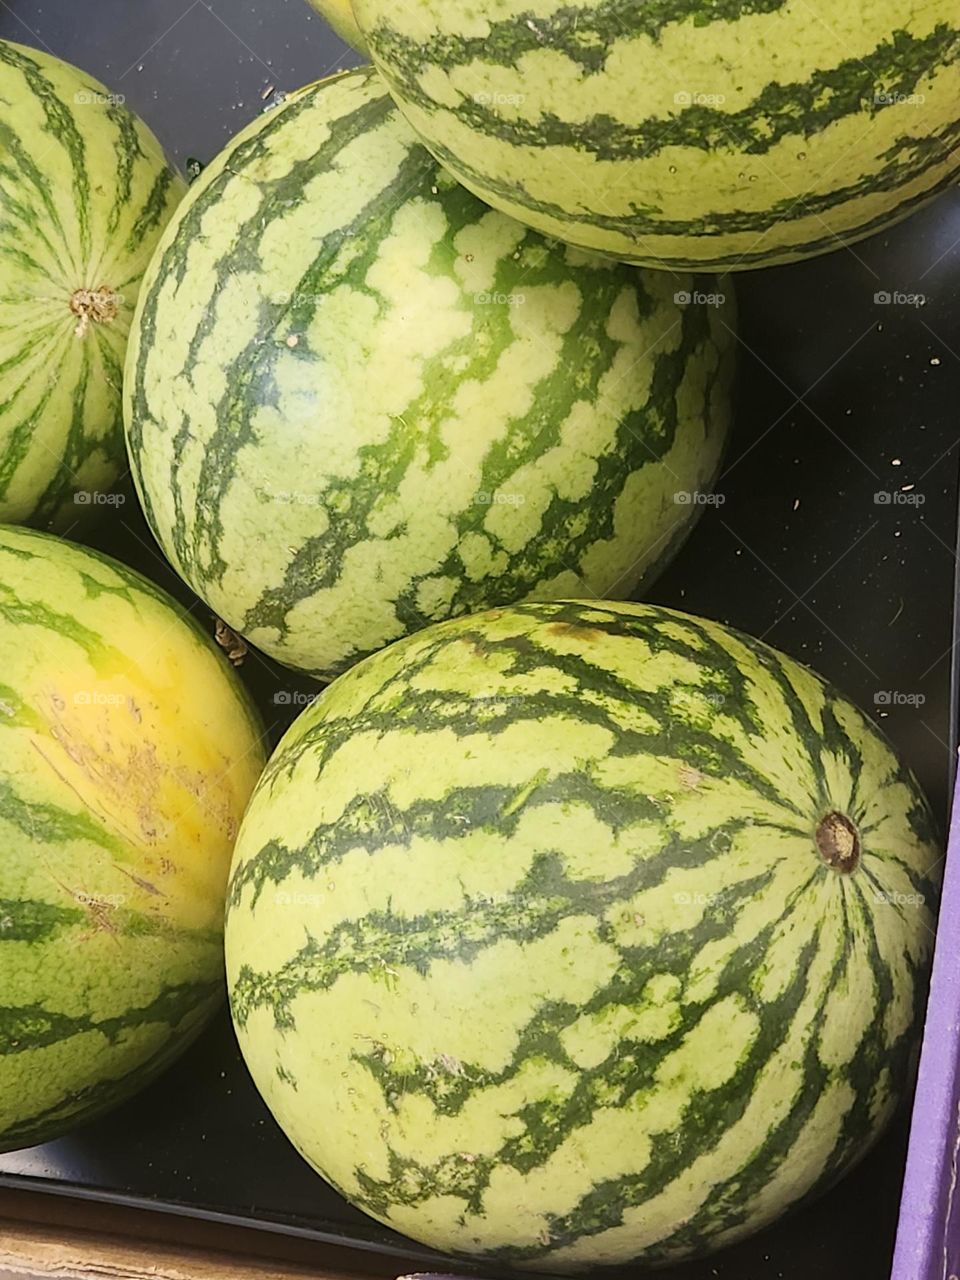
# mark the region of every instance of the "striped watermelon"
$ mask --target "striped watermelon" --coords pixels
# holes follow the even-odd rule
[[[234,630],[285,663],[324,677],[431,621],[528,596],[632,594],[677,547],[717,469],[728,421],[733,318],[729,290],[697,295],[693,280],[637,271],[546,241],[483,205],[443,173],[408,128],[369,66],[306,88],[251,125],[190,189],[147,274],[130,344],[125,389],[128,440],[134,476],[153,532],[176,569]]]
[[[526,604],[448,622],[400,642],[343,675],[290,728],[257,787],[240,831],[228,891],[226,946],[232,1011],[244,1055],[262,1095],[301,1154],[353,1203],[388,1225],[442,1249],[557,1271],[636,1258],[658,1263],[717,1247],[750,1233],[842,1175],[883,1128],[910,1076],[933,931],[937,849],[925,800],[880,735],[855,707],[790,658],[724,627],[651,605]]]
[[[121,413],[121,382],[126,340],[141,278],[158,237],[185,188],[167,165],[156,139],[105,87],[82,72],[46,54],[0,40],[0,521],[65,526],[113,486],[125,463]]]
[[[365,42],[354,17],[351,0],[308,0],[313,8],[323,16],[338,35],[347,43],[360,52],[365,52]]]
[[[633,0],[483,0],[468,7],[445,0],[355,0],[355,14],[374,59],[412,125],[454,175],[485,200],[546,234],[632,262],[684,269],[741,269],[787,262],[834,249],[889,226],[947,187],[960,169],[960,13],[954,0]]]
[[[258,724],[224,658],[168,597],[144,579],[111,560],[38,532],[0,528],[0,954],[0,1151],[51,1139],[138,1089],[186,1046],[218,1005],[222,994],[222,911],[228,864],[242,811],[263,763]]]

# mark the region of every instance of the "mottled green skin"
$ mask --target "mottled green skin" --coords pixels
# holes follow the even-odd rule
[[[650,605],[526,604],[445,623],[390,647],[339,678],[290,728],[257,786],[238,839],[228,895],[226,950],[232,1011],[245,1059],[268,1105],[297,1148],[350,1202],[432,1247],[553,1271],[638,1259],[655,1264],[710,1250],[751,1233],[834,1182],[878,1136],[911,1077],[931,949],[940,851],[918,786],[865,716],[809,671],[763,644],[718,625]],[[821,857],[817,831],[828,814],[845,814],[859,838],[858,858],[843,872]]]
[[[42,52],[0,40],[0,520],[66,528],[103,507],[88,495],[112,490],[125,463],[121,413],[121,383],[126,341],[140,280],[161,231],[183,193],[183,184],[167,165],[157,140],[105,87],[82,72]],[[72,305],[79,290],[110,292],[109,309],[85,321]]]
[[[125,392],[128,440],[134,477],[153,533],[180,574],[238,633],[284,662],[327,679],[385,644],[434,621],[511,600],[588,594],[628,596],[643,588],[676,549],[701,506],[675,497],[710,488],[726,438],[734,341],[730,284],[711,282],[724,304],[675,300],[698,287],[691,278],[640,272],[551,243],[485,206],[443,174],[400,117],[371,67],[309,87],[254,123],[198,179],[166,233],[148,274],[129,351]]]
[[[0,528],[0,1151],[44,1142],[116,1105],[162,1071],[198,1034],[222,1000],[222,912],[227,869],[239,820],[263,761],[259,723],[221,651],[164,592],[118,563],[40,532]]]
[[[355,0],[354,12],[374,61],[411,124],[451,173],[489,203],[549,235],[626,260],[670,269],[737,270],[793,261],[838,248],[889,226],[953,184],[960,169],[960,28],[953,0],[643,0],[479,0],[467,8],[443,0]]]

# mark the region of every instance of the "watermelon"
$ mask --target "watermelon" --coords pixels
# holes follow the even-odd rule
[[[302,1155],[353,1204],[397,1230],[441,1249],[555,1272],[632,1259],[662,1263],[734,1242],[835,1181],[880,1133],[910,1077],[933,935],[938,850],[925,800],[884,739],[854,706],[793,660],[728,628],[650,604],[527,603],[447,622],[399,642],[339,677],[287,731],[255,792],[238,837],[228,893],[226,955],[232,1012],[245,1059],[271,1111]]]
[[[351,0],[308,0],[312,7],[324,17],[340,38],[359,52],[365,52],[365,44],[353,13]]]
[[[168,596],[117,562],[33,530],[0,528],[0,950],[0,1151],[43,1142],[114,1105],[153,1077],[189,1043],[222,1001],[222,914],[228,867],[240,817],[263,763],[259,725],[226,659]]]
[[[168,166],[156,138],[123,106],[123,99],[81,71],[45,53],[0,40],[0,521],[63,527],[102,505],[125,465],[121,402],[121,381],[126,342],[140,281],[161,231],[183,193],[183,183]]]
[[[278,660],[325,679],[394,640],[431,622],[518,598],[631,594],[651,580],[689,530],[717,470],[728,426],[734,325],[729,283],[645,273],[547,241],[484,205],[445,175],[408,127],[369,66],[310,86],[255,122],[196,181],[165,234],[145,279],[129,348],[125,382],[126,421],[132,470],[150,526],[175,569],[233,630]]]
[[[451,172],[484,200],[546,234],[617,258],[652,266],[710,271],[769,266],[829,251],[887,227],[950,185],[960,168],[960,17],[954,0],[666,0],[657,3],[617,0],[481,0],[468,7],[445,0],[355,0],[355,14],[373,58],[412,125]]]

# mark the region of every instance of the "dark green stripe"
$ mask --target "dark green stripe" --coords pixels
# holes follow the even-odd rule
[[[373,27],[367,34],[368,47],[390,67],[400,67],[410,82],[434,65],[450,70],[476,62],[514,69],[522,55],[548,48],[564,55],[588,76],[602,71],[613,44],[627,36],[644,36],[656,42],[670,26],[693,22],[697,27],[734,22],[752,15],[775,13],[786,7],[788,0],[669,0],[646,0],[639,6],[636,0],[602,0],[590,5],[567,4],[551,15],[525,15],[487,23],[484,35],[475,37],[441,34],[417,40],[401,35],[385,21]]]
[[[768,82],[750,104],[737,111],[725,111],[696,103],[666,116],[651,116],[637,124],[627,124],[609,116],[595,116],[585,121],[568,122],[549,112],[530,118],[506,118],[474,98],[464,97],[453,112],[469,129],[519,148],[563,147],[589,153],[604,163],[652,158],[666,149],[687,147],[698,151],[766,155],[790,135],[809,139],[849,116],[862,116],[865,124],[892,104],[875,101],[878,84],[888,95],[913,95],[936,71],[952,66],[960,57],[960,30],[943,22],[922,38],[899,30],[869,53],[847,59],[834,66],[812,71],[809,80],[790,83]],[[421,86],[420,73],[436,64],[448,71],[462,63],[455,56],[435,58],[430,42],[397,39],[379,49],[375,32],[372,46],[384,59],[384,73],[400,98],[428,112],[436,111],[436,103]],[[525,31],[523,22],[510,24],[514,31]],[[487,39],[477,41],[486,51]],[[486,62],[486,52],[477,53]]]
[[[122,215],[131,200],[134,174],[138,160],[147,158],[141,147],[139,135],[134,118],[125,108],[112,101],[105,105],[105,113],[116,131],[113,140],[116,170],[114,201],[106,223],[105,233],[108,240],[115,236]],[[97,287],[103,282],[90,280],[90,287]],[[112,282],[105,282],[116,288]]]
[[[398,916],[389,911],[371,913],[361,919],[341,922],[322,941],[312,938],[280,970],[260,975],[244,964],[231,990],[232,1011],[239,1026],[244,1026],[252,1009],[269,1006],[280,1028],[293,1026],[290,1005],[305,991],[324,991],[345,973],[387,974],[390,969],[407,966],[424,975],[436,960],[458,960],[469,963],[484,949],[509,939],[524,943],[550,934],[567,916],[594,915],[599,921],[613,905],[661,882],[677,867],[691,868],[710,865],[721,847],[749,824],[746,820],[732,820],[696,842],[667,833],[660,855],[638,862],[627,875],[603,882],[569,879],[557,854],[540,853],[516,890],[495,900],[466,898],[454,912],[435,911],[418,916]],[[825,865],[817,871],[830,874]]]
[[[44,113],[47,130],[59,142],[69,161],[73,196],[72,214],[75,218],[79,235],[83,262],[90,261],[92,243],[90,217],[92,201],[86,162],[86,146],[71,110],[37,62],[7,42],[0,41],[0,61],[21,73],[29,90],[37,99]],[[53,224],[62,232],[62,227],[56,213],[47,183],[43,179],[41,190],[45,211],[50,214]],[[99,92],[99,86],[90,86],[92,92]]]
[[[217,408],[217,428],[205,452],[202,494],[189,516],[197,521],[192,542],[187,543],[187,521],[174,467],[171,489],[175,507],[173,547],[185,576],[196,584],[196,568],[201,564],[205,573],[215,577],[226,569],[218,554],[223,529],[218,518],[219,499],[233,480],[237,455],[245,439],[252,438],[248,413],[244,409],[245,390],[251,381],[266,374],[266,355],[255,345],[228,370],[228,389]],[[143,448],[143,425],[151,417],[144,379],[156,329],[161,280],[182,281],[187,268],[185,248],[199,235],[206,213],[218,203],[223,191],[243,168],[266,155],[275,132],[295,125],[298,116],[312,104],[312,95],[307,91],[267,118],[261,130],[233,151],[229,166],[199,192],[182,218],[176,236],[152,271],[152,284],[141,312],[138,360],[133,375],[132,412],[128,430],[128,449],[135,462]],[[282,216],[303,199],[303,180],[329,169],[347,136],[360,137],[393,108],[386,97],[361,108],[338,122],[335,134],[311,157],[264,191],[258,210],[237,230],[237,236],[219,264],[218,283],[225,284],[235,269],[262,269],[255,248],[258,236],[245,234],[264,225],[267,216]],[[259,338],[268,336],[284,323],[292,304],[271,306]],[[212,307],[192,338],[188,363],[218,320]],[[145,514],[157,540],[164,545],[149,495],[137,484]],[[189,434],[189,422],[185,420],[180,432]],[[174,458],[181,457],[175,441]],[[367,78],[377,75],[370,67]]]
[[[134,1011],[135,1017],[127,1026],[157,1024],[165,1027],[164,1040],[147,1060],[133,1061],[122,1045],[123,1029],[111,1026],[110,1040],[120,1049],[115,1066],[117,1075],[74,1087],[52,1105],[24,1116],[0,1132],[0,1152],[37,1144],[62,1136],[65,1129],[93,1118],[138,1092],[184,1051],[200,1032],[223,995],[220,982],[170,989],[144,1011]],[[5,1017],[11,1011],[0,1008],[0,1071],[3,1067]],[[6,1058],[16,1072],[16,1058]],[[95,1025],[86,1030],[102,1030]]]
[[[134,223],[126,248],[129,253],[133,253],[141,247],[143,240],[157,230],[166,219],[168,211],[168,204],[172,189],[179,184],[179,180],[170,168],[163,168],[157,175],[150,192]],[[134,281],[118,282],[117,288],[121,289]]]
[[[198,1008],[219,997],[222,990],[222,982],[219,978],[202,982],[184,983],[164,988],[147,1006],[125,1010],[122,1015],[102,1019],[87,1015],[68,1015],[37,1005],[26,1007],[0,1007],[0,1058],[61,1043],[77,1035],[96,1033],[115,1046],[130,1030],[154,1024],[163,1025],[175,1029],[183,1022],[195,1016]]]
[[[762,263],[771,257],[771,248],[736,252],[716,252],[708,241],[739,233],[760,235],[776,223],[787,225],[815,214],[823,215],[877,192],[895,193],[939,164],[948,164],[960,140],[960,120],[947,125],[935,135],[919,138],[904,134],[887,152],[884,168],[824,193],[780,198],[761,211],[708,212],[700,217],[681,220],[663,218],[657,208],[636,206],[628,216],[607,215],[599,211],[579,214],[554,203],[533,198],[521,184],[500,181],[463,163],[455,154],[434,142],[430,144],[433,154],[464,182],[486,195],[556,220],[570,228],[569,239],[577,243],[577,227],[596,228],[635,240],[635,254],[620,254],[643,262],[654,256],[661,267],[685,271],[702,269],[707,256],[712,270],[735,269]],[[897,217],[903,217],[956,183],[955,167],[910,200],[896,200]],[[803,257],[836,248],[839,235],[827,231],[811,240],[774,247],[773,252]],[[704,253],[699,257],[663,256],[656,240],[663,236],[695,237],[703,243]],[[850,242],[890,225],[892,213],[889,208],[853,227],[844,229],[842,238]],[[643,243],[648,236],[653,244],[648,250]]]
[[[53,804],[27,801],[15,791],[13,783],[7,778],[0,776],[0,822],[11,825],[33,844],[40,843],[60,846],[70,841],[87,841],[111,853],[120,854],[126,851],[126,845],[85,812],[71,813]]]
[[[19,942],[35,943],[49,941],[63,930],[82,922],[86,918],[80,906],[65,907],[39,900],[0,898],[0,943]],[[0,806],[5,804],[4,788],[0,783]]]

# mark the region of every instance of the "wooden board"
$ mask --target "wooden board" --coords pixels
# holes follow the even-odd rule
[[[25,1276],[54,1280],[305,1280],[360,1280],[364,1277],[396,1276],[398,1267],[389,1258],[226,1225],[183,1219],[176,1222],[176,1240],[172,1239],[171,1220],[158,1214],[12,1191],[0,1191],[0,1280],[24,1280]]]

